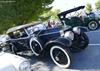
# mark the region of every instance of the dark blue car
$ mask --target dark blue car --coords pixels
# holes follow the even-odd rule
[[[32,51],[36,56],[41,56],[46,53],[49,53],[51,58],[55,64],[59,66],[60,67],[64,68],[68,68],[70,66],[71,62],[71,52],[78,52],[84,49],[88,46],[89,40],[88,42],[88,38],[85,33],[81,32],[80,27],[70,28],[64,28],[62,29],[58,27],[53,28],[49,28],[43,24],[39,23],[36,23],[32,24],[28,24],[15,27],[11,28],[7,31],[7,33],[9,37],[8,41],[6,42],[9,43],[11,51],[15,53],[16,55],[18,52],[22,52],[28,50]]]

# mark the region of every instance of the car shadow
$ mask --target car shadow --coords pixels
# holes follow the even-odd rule
[[[50,57],[51,56],[46,56],[42,58],[37,57],[34,55],[29,55],[31,56],[27,55],[21,55],[24,57],[28,59],[29,59],[30,63],[31,63],[32,69],[34,71],[77,71],[75,70],[80,71],[86,70],[87,71],[96,70],[100,70],[100,61],[99,63],[100,59],[100,50],[99,46],[90,46],[83,51],[79,53],[73,53],[72,55],[73,59],[72,57],[72,63],[70,67],[71,68],[65,69],[60,68],[54,64]]]
[[[29,59],[29,60],[31,64],[32,70],[35,71],[53,71],[51,70],[55,67],[57,67],[52,61],[50,57],[48,55],[41,57],[36,57],[35,55],[31,54],[32,55],[23,54],[19,54],[19,55],[28,59]]]
[[[73,62],[71,66],[71,69],[80,70],[87,70],[91,71],[92,70],[100,70],[100,61],[99,63],[100,59],[100,46],[89,46],[88,48],[83,51],[79,53],[74,53],[73,56]]]

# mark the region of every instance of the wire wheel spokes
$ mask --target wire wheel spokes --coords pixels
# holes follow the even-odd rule
[[[50,50],[50,55],[55,64],[59,66],[60,67],[65,68],[69,67],[71,62],[70,59],[69,53],[67,53],[68,51],[67,50],[62,48],[63,47],[57,46],[53,46]]]
[[[64,65],[68,63],[68,59],[66,57],[65,53],[59,49],[55,49],[53,52],[53,56],[56,61],[60,64],[63,64]]]

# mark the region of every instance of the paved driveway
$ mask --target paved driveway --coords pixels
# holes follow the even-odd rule
[[[100,41],[100,31],[93,31],[95,32],[91,32],[87,33],[88,37],[89,35],[90,43],[87,49],[86,48],[83,52],[72,54],[73,56],[73,62],[70,68],[68,69],[62,69],[58,67],[54,64],[50,58],[40,59],[38,57],[38,60],[35,56],[31,57],[30,63],[31,61],[33,71],[100,71],[100,43],[99,45]]]

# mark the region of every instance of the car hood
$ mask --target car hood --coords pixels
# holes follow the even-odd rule
[[[15,70],[19,71],[16,69],[19,69],[20,64],[24,61],[26,61],[26,59],[19,56],[14,55],[9,53],[1,52],[0,53],[0,71],[17,71]]]
[[[8,62],[5,63],[4,61],[1,65],[1,61],[0,63],[0,71],[17,71],[15,67],[11,64]]]

